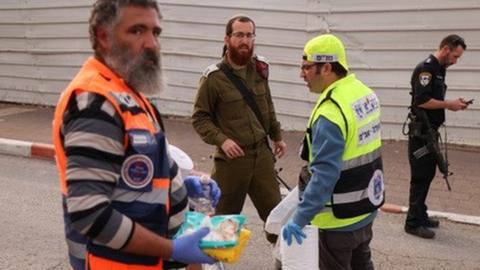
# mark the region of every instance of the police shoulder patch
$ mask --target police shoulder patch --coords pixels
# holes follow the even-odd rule
[[[433,75],[429,72],[420,72],[419,75],[418,79],[420,84],[425,87],[426,86],[430,83],[432,76]]]
[[[218,67],[216,64],[211,64],[213,65],[208,66],[204,71],[202,75],[202,76],[207,77],[209,76],[209,74],[220,69]]]

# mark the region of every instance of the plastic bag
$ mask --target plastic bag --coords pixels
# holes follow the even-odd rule
[[[266,221],[265,227],[265,231],[272,234],[280,235],[281,229],[293,214],[297,207],[299,201],[298,192],[298,187],[294,187],[288,194],[270,213]]]
[[[307,237],[303,240],[303,242],[300,246],[294,239],[289,247],[284,239],[279,239],[280,243],[280,254],[282,265],[282,270],[302,270],[306,269],[313,270],[318,270],[319,253],[318,240],[318,228],[313,226],[307,225],[303,230]]]

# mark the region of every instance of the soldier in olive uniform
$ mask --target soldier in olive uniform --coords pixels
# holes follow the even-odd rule
[[[255,33],[255,23],[249,18],[242,15],[232,17],[226,27],[225,43],[222,62],[209,66],[203,74],[195,101],[193,116],[193,127],[205,142],[217,146],[214,156],[214,165],[211,178],[216,179],[222,191],[222,196],[217,206],[217,214],[237,214],[241,212],[247,193],[255,205],[261,219],[265,222],[271,210],[277,205],[281,198],[278,184],[275,178],[274,164],[275,156],[282,157],[286,150],[286,145],[282,139],[280,125],[276,118],[268,81],[268,64],[259,56],[253,56]],[[244,84],[255,102],[258,109],[256,114],[241,93],[227,76],[223,69],[227,69]],[[268,136],[273,143],[273,154],[268,142]],[[275,241],[275,236],[270,236],[266,238],[270,241]]]

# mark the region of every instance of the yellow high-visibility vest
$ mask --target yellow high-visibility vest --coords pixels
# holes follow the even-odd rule
[[[322,92],[309,119],[305,141],[307,145],[309,162],[312,162],[312,126],[321,115],[339,127],[345,140],[345,146],[342,157],[342,170],[330,201],[312,220],[310,223],[322,229],[331,229],[345,227],[356,223],[364,219],[384,203],[384,190],[383,171],[381,155],[380,112],[380,102],[373,91],[357,79],[353,73],[332,84]]]

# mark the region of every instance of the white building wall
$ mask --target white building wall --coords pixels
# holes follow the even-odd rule
[[[57,0],[29,0],[25,1],[11,0],[1,0],[0,5],[0,100],[5,101],[49,105],[54,105],[58,99],[59,94],[72,78],[84,60],[91,52],[88,37],[88,23],[89,7],[93,1],[71,0],[67,1]]]
[[[309,93],[299,76],[299,68],[304,42],[321,33],[330,32],[336,34],[344,41],[351,70],[363,81],[377,92],[382,102],[383,138],[388,139],[406,139],[401,133],[401,127],[406,115],[410,99],[409,81],[413,67],[435,50],[442,38],[451,33],[457,33],[466,38],[468,48],[460,62],[447,70],[448,98],[476,98],[470,110],[454,113],[447,112],[448,142],[480,146],[480,85],[477,81],[480,65],[480,1],[466,0],[395,1],[355,0],[320,1],[316,0],[251,0],[235,1],[213,0],[159,0],[164,18],[162,26],[164,30],[161,39],[164,65],[168,80],[168,87],[157,101],[163,114],[190,115],[198,81],[202,72],[208,65],[219,61],[223,42],[225,24],[231,16],[237,13],[245,13],[254,19],[257,25],[256,53],[268,57],[271,65],[270,81],[277,113],[284,129],[303,130],[316,96]],[[1,0],[0,5],[0,101],[54,105],[59,94],[91,52],[88,36],[88,15],[93,0]]]

